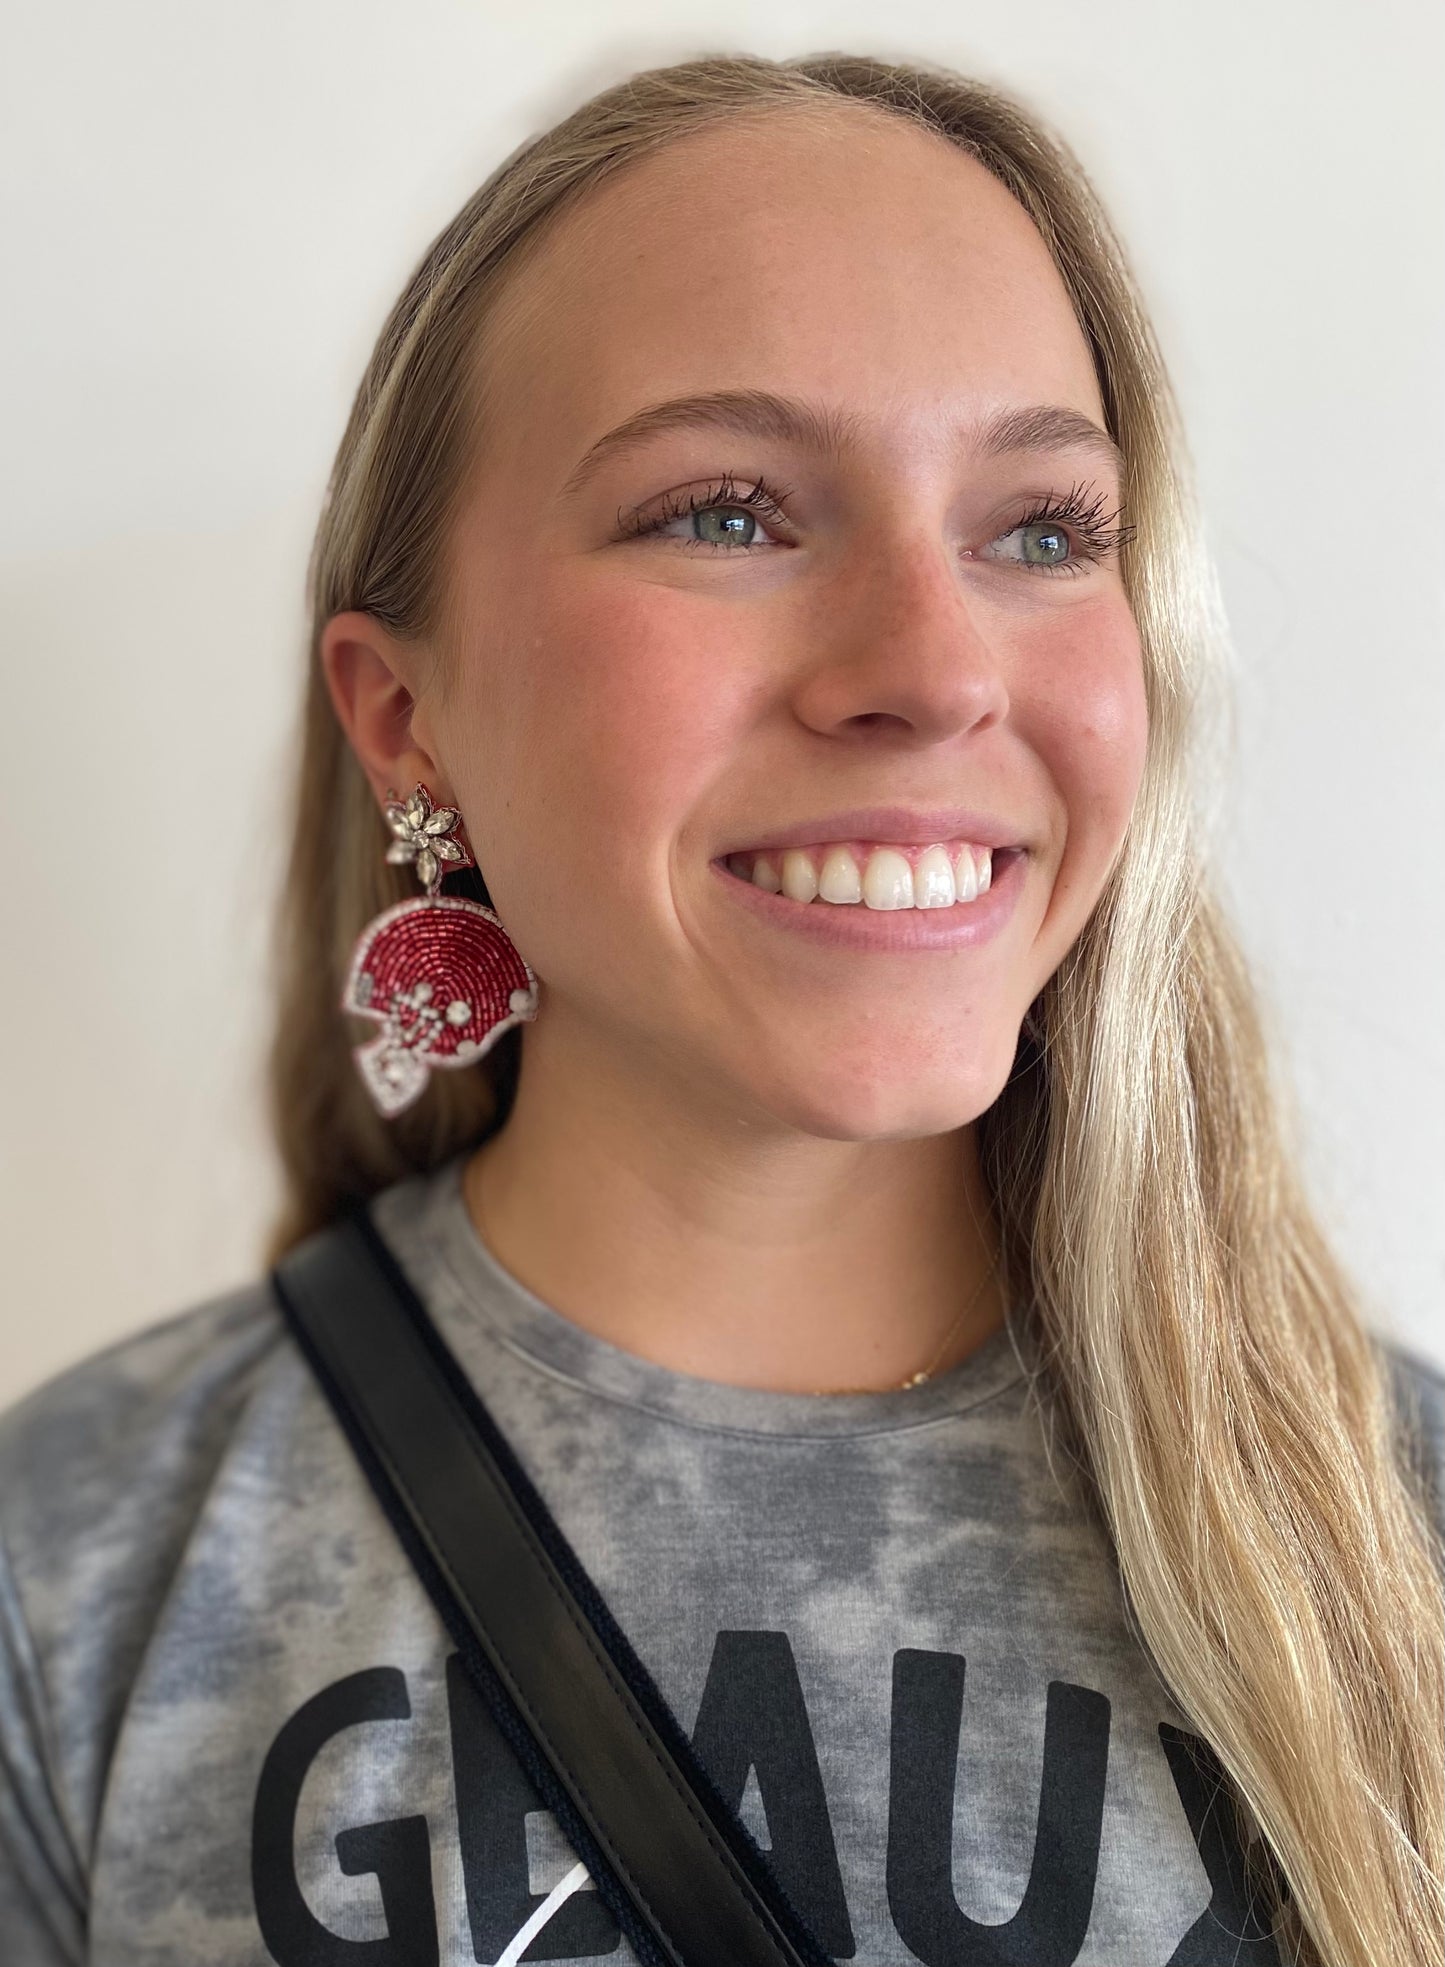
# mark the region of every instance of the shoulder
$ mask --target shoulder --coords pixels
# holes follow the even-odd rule
[[[1445,1528],[1445,1370],[1394,1335],[1378,1332],[1371,1334],[1384,1368],[1397,1430],[1408,1458],[1420,1469],[1433,1504],[1436,1520]]]
[[[1409,1343],[1393,1335],[1377,1331],[1372,1334],[1373,1342],[1383,1359],[1398,1408],[1417,1418],[1427,1429],[1438,1431],[1445,1419],[1445,1368],[1423,1355]]]
[[[0,1923],[48,1957],[81,1958],[88,1870],[112,1753],[155,1620],[213,1491],[245,1409],[263,1385],[305,1371],[267,1282],[254,1282],[194,1305],[83,1359],[0,1412]],[[45,1944],[33,1926],[43,1908]]]
[[[33,1620],[35,1641],[61,1637],[77,1618],[111,1634],[123,1651],[136,1642],[217,1471],[239,1417],[260,1382],[289,1354],[300,1364],[268,1281],[255,1281],[187,1308],[83,1359],[0,1413],[0,1567],[7,1575],[11,1603]]]
[[[156,1474],[175,1474],[188,1455],[215,1441],[268,1355],[288,1341],[270,1283],[256,1280],[160,1320],[57,1373],[0,1414],[0,1516],[20,1497],[35,1509],[59,1508],[82,1522],[107,1511],[118,1489]]]

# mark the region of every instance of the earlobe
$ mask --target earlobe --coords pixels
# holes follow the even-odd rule
[[[337,719],[380,801],[397,788],[407,790],[421,780],[435,789],[439,804],[451,799],[444,774],[430,752],[419,743],[412,724],[417,704],[408,683],[415,680],[416,651],[395,636],[373,616],[360,611],[346,611],[330,618],[323,629],[318,650],[322,671]]]

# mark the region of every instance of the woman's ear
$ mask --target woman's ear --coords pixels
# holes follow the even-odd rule
[[[413,722],[417,707],[414,693],[424,653],[397,638],[374,617],[358,610],[332,615],[322,631],[319,648],[321,666],[336,715],[380,803],[393,792],[405,798],[418,782],[426,785],[437,806],[454,803],[451,789],[435,757],[422,742]]]

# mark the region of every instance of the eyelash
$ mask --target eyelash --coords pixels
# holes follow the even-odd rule
[[[1134,538],[1137,530],[1133,525],[1113,526],[1104,519],[1105,496],[1101,493],[1087,501],[1087,487],[1075,484],[1064,498],[1044,498],[996,537],[1001,539],[1028,526],[1063,522],[1075,542],[1074,558],[1052,565],[1022,561],[1016,563],[1030,573],[1049,575],[1075,575]],[[786,519],[787,489],[776,489],[760,477],[746,493],[737,493],[734,479],[729,475],[711,486],[664,495],[661,509],[643,518],[619,519],[620,537],[639,538],[658,531],[674,519],[717,507],[755,509],[776,519]],[[686,548],[725,553],[749,552],[752,545],[736,546],[693,538],[677,542]],[[1118,509],[1108,517],[1118,519]]]

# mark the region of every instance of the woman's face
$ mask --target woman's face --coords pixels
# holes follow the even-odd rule
[[[1112,550],[1089,560],[1088,522],[1022,521],[1078,488],[1098,527],[1119,525],[1120,473],[1106,446],[1071,440],[989,452],[981,421],[1043,406],[1103,430],[1104,415],[1087,346],[1046,249],[1023,210],[983,168],[939,139],[847,110],[823,122],[775,114],[688,137],[589,194],[512,276],[482,352],[488,417],[449,543],[448,691],[420,702],[412,729],[445,772],[496,909],[543,984],[541,1017],[524,1042],[591,1048],[591,1065],[664,1074],[698,1110],[836,1139],[921,1137],[962,1125],[992,1104],[1008,1075],[1026,1007],[1080,933],[1119,850],[1142,771],[1146,726],[1140,643]],[[911,871],[932,841],[956,870],[960,842],[998,843],[989,892],[949,907],[889,911],[755,890],[726,868],[729,853],[792,842],[820,870],[836,842],[902,846]],[[598,444],[644,409],[738,392],[750,402],[656,422],[624,443]],[[879,806],[965,816],[919,838]]]

